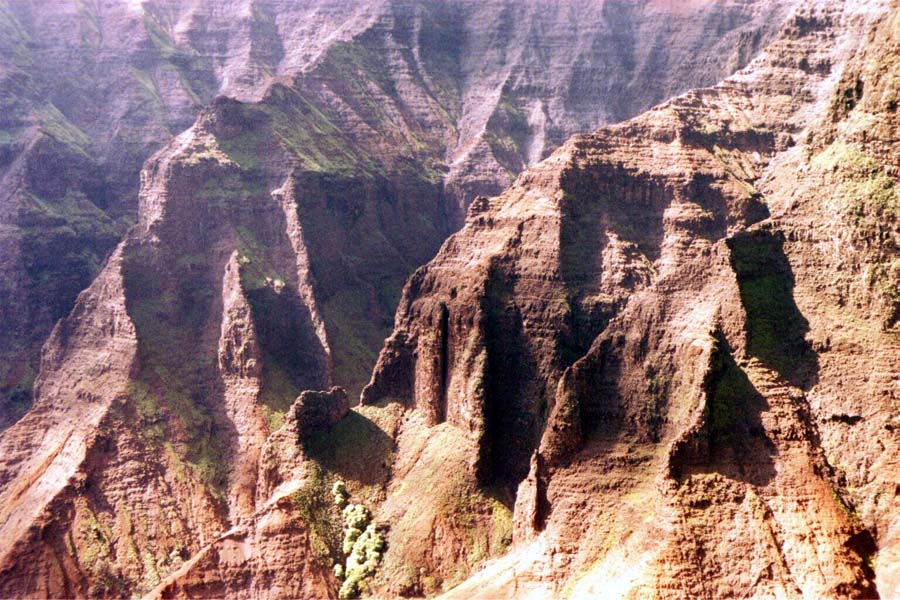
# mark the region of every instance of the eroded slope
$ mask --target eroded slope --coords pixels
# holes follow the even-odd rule
[[[29,406],[41,347],[55,322],[67,314],[136,216],[139,171],[146,158],[188,127],[216,94],[259,102],[275,78],[291,81],[312,107],[291,143],[320,170],[363,179],[367,169],[341,159],[361,137],[378,163],[387,155],[412,161],[410,168],[440,184],[452,200],[440,225],[441,238],[460,224],[465,206],[476,193],[498,194],[523,167],[542,158],[572,133],[635,114],[677,90],[713,82],[744,64],[770,38],[783,8],[781,2],[701,3],[669,15],[671,7],[627,2],[451,2],[423,3],[321,0],[301,3],[276,0],[159,2],[5,2],[0,5],[0,76],[3,82],[0,152],[1,242],[4,257],[0,284],[2,373],[0,427],[14,422]],[[350,339],[336,350],[352,373],[340,379],[355,389],[365,381],[390,321],[398,289],[409,270],[431,256],[439,243],[427,236],[423,241],[410,240],[411,251],[374,303],[368,283],[357,285],[332,313],[332,326],[349,333]],[[335,138],[325,150],[307,138],[316,135]],[[357,280],[352,264],[337,276]],[[245,159],[259,151],[252,144],[241,150]]]
[[[892,469],[898,371],[895,266],[897,256],[895,111],[896,3],[823,3],[799,10],[782,28],[782,37],[745,70],[715,88],[691,92],[624,124],[573,139],[497,198],[476,200],[466,224],[406,286],[395,328],[363,397],[370,404],[392,397],[438,428],[451,424],[473,441],[467,477],[483,489],[502,481],[515,500],[513,549],[450,593],[450,597],[518,597],[524,594],[582,597],[870,597],[895,594]]]

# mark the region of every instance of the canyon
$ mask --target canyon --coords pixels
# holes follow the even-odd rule
[[[13,0],[0,4],[3,121],[0,156],[4,426],[0,444],[0,594],[6,597],[522,597],[894,597],[900,590],[896,407],[900,394],[900,190],[897,183],[900,10],[897,0],[564,2],[185,2],[60,2],[43,11]]]
[[[329,189],[348,185],[352,199],[342,213],[352,215],[364,205],[396,205],[395,195],[410,195],[422,210],[408,231],[390,231],[398,213],[375,214],[382,224],[363,223],[352,234],[338,206],[308,218],[380,245],[374,265],[363,250],[333,246],[312,258],[331,329],[339,381],[356,392],[367,381],[380,343],[389,331],[400,288],[411,271],[432,257],[444,238],[461,225],[465,208],[476,194],[499,194],[525,166],[543,158],[570,135],[631,116],[688,87],[711,84],[740,67],[775,33],[782,4],[749,2],[681,12],[660,26],[665,4],[504,2],[292,1],[283,0],[201,1],[63,1],[39,7],[27,0],[5,0],[0,6],[0,76],[3,82],[0,163],[3,268],[0,277],[0,364],[0,428],[11,424],[29,408],[41,349],[55,323],[70,312],[78,295],[97,276],[104,261],[137,219],[142,164],[192,125],[203,112],[216,113],[215,98],[232,98],[257,115],[280,109],[274,131],[259,131],[257,120],[231,132],[233,149],[244,160],[264,151],[255,138],[274,134],[304,176],[321,178],[309,186],[325,202]]]

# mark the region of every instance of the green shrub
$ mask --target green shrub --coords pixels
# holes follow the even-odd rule
[[[332,490],[335,504],[343,507],[344,535],[342,549],[346,558],[345,565],[334,564],[334,575],[343,582],[339,592],[340,599],[355,598],[361,593],[363,581],[374,575],[381,561],[386,544],[384,536],[372,521],[372,514],[364,505],[348,503],[349,495],[343,482],[339,480],[334,483]]]
[[[343,509],[344,527],[344,533],[343,550],[344,554],[349,554],[353,552],[354,545],[365,529],[371,520],[371,514],[364,506],[356,504],[349,504]]]
[[[332,487],[332,493],[335,505],[343,509],[347,506],[349,494],[343,481],[337,480]]]
[[[381,560],[385,545],[384,535],[377,531],[375,524],[369,523],[364,530],[357,538],[347,559],[345,571],[345,579],[339,593],[340,598],[352,598],[359,595],[361,582],[374,574]]]

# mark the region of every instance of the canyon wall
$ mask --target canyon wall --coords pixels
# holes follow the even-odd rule
[[[431,257],[444,237],[460,225],[466,204],[478,193],[498,194],[523,167],[539,160],[571,134],[636,114],[677,91],[714,82],[743,65],[772,37],[782,2],[700,3],[673,13],[667,3],[462,1],[431,2],[322,0],[302,3],[273,0],[155,2],[151,0],[34,3],[22,0],[0,1],[0,76],[3,90],[0,147],[0,247],[3,255],[0,279],[0,428],[10,425],[29,408],[41,348],[56,321],[67,315],[137,216],[139,172],[145,160],[189,127],[217,95],[252,103],[263,100],[274,82],[295,89],[312,111],[299,128],[314,128],[303,136],[333,137],[326,153],[311,157],[307,137],[292,139],[295,154],[306,153],[303,170],[329,174],[331,188],[353,178],[352,188],[382,208],[402,186],[389,181],[376,190],[359,191],[371,168],[340,158],[364,146],[375,164],[401,160],[428,185],[413,201],[437,203],[429,212],[442,213],[432,233],[410,241],[383,283],[360,279],[357,257],[347,255],[342,266],[327,271],[352,283],[328,318],[337,338],[351,337],[346,344],[336,343],[339,379],[357,392],[368,376],[380,343],[388,331],[401,284],[410,271]],[[389,208],[380,219],[394,218]]]
[[[342,558],[339,511],[328,498],[332,483],[344,481],[353,500],[369,508],[387,547],[362,591],[377,596],[636,596],[871,597],[896,594],[895,444],[898,355],[896,116],[899,5],[879,0],[827,1],[793,8],[774,3],[383,3],[312,5],[293,18],[287,4],[247,3],[246,24],[272,18],[278,31],[316,31],[326,37],[278,51],[272,31],[254,27],[216,48],[247,42],[248,53],[221,50],[234,64],[209,63],[210,96],[190,127],[167,138],[141,171],[135,223],[52,332],[41,354],[32,410],[0,436],[0,596],[335,597],[342,582],[331,567]],[[198,2],[158,18],[177,47],[210,23],[246,22]],[[722,83],[683,94],[630,120],[560,142],[574,131],[628,117],[690,84],[708,83],[749,63]],[[367,379],[360,406],[349,409],[350,399]],[[374,350],[389,331],[370,380]]]
[[[448,592],[447,597],[871,597],[896,595],[895,401],[898,393],[898,202],[896,177],[897,3],[849,2],[800,7],[781,27],[781,37],[747,68],[715,87],[687,93],[620,125],[574,137],[498,197],[477,199],[470,208],[465,227],[446,242],[435,259],[411,277],[363,402],[376,407],[389,400],[408,408],[436,432],[449,425],[472,444],[465,475],[476,490],[504,486],[498,497],[515,498],[512,549]],[[404,539],[390,537],[392,552],[404,547]]]

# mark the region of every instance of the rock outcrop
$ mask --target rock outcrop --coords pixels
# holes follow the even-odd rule
[[[169,47],[218,45],[235,65],[210,64],[218,86],[241,98],[217,97],[144,165],[136,223],[43,348],[33,409],[0,437],[0,596],[334,597],[341,584],[331,566],[342,561],[340,520],[328,490],[338,478],[371,512],[388,545],[364,591],[376,596],[638,596],[869,597],[897,594],[894,462],[898,365],[896,110],[899,5],[879,0],[824,0],[783,15],[780,3],[586,3],[494,2],[309,4],[301,15],[284,3],[252,3],[233,42],[215,42],[213,22],[243,15],[197,3],[146,28]],[[765,54],[719,85],[686,93],[626,122],[575,137],[538,163],[570,130],[620,118],[689,82],[705,51],[717,74],[742,66],[774,32]],[[400,282],[440,246],[437,256],[410,277],[361,405],[352,409],[336,383],[357,391],[389,320]],[[263,21],[282,31],[312,30],[340,39],[279,48]],[[732,34],[721,42],[702,36],[709,22]],[[553,37],[572,18],[576,39]],[[467,203],[466,224],[444,242]],[[447,54],[448,39],[462,39],[464,52]],[[526,165],[507,192],[488,198]]]
[[[570,140],[546,160],[527,171],[501,196],[472,203],[465,227],[446,242],[435,259],[411,278],[363,402],[372,405],[392,398],[419,415],[435,432],[450,425],[471,443],[469,481],[484,490],[501,482],[515,500],[513,549],[449,593],[448,597],[875,597],[896,595],[892,457],[898,371],[895,264],[898,250],[895,109],[898,30],[896,2],[821,3],[796,10],[763,56],[718,86],[687,93],[630,121]]]
[[[427,3],[327,0],[300,3],[283,0],[58,2],[40,4],[19,0],[0,2],[0,113],[0,250],[0,330],[0,428],[10,425],[29,408],[40,349],[56,321],[65,316],[137,216],[138,175],[144,160],[190,126],[216,95],[253,103],[265,98],[273,81],[289,82],[302,135],[288,136],[297,154],[306,153],[307,187],[350,190],[351,204],[376,202],[379,222],[399,217],[384,205],[397,204],[394,195],[447,196],[439,222],[431,221],[425,233],[415,226],[385,270],[332,243],[327,250],[342,264],[319,270],[320,295],[335,298],[323,309],[338,342],[334,349],[339,381],[355,394],[368,378],[378,347],[389,330],[398,292],[409,271],[432,257],[443,238],[462,223],[462,210],[475,193],[498,194],[523,167],[542,158],[569,135],[633,115],[677,91],[714,82],[744,64],[770,39],[785,3],[776,1],[698,5],[676,11],[660,3],[469,1]],[[411,190],[391,180],[372,183],[372,167],[390,160],[428,182],[427,189]],[[257,154],[252,125],[236,141],[247,159]],[[362,147],[372,164],[347,159]],[[346,223],[322,222],[325,227],[346,231]],[[326,147],[309,138],[330,138]]]
[[[349,400],[345,391],[341,388],[336,387],[324,392],[319,392],[307,390],[301,393],[292,409],[293,415],[297,423],[299,439],[305,439],[309,438],[318,431],[329,430],[342,420],[349,413]]]

